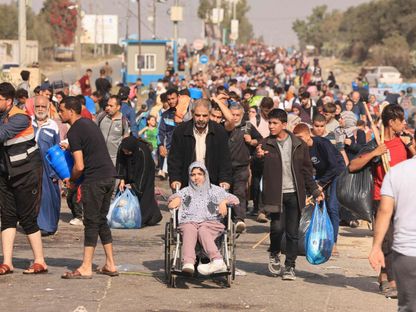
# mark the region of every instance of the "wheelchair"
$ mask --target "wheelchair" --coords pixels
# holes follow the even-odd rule
[[[172,210],[172,215],[170,219],[165,225],[165,234],[164,238],[165,244],[165,255],[164,264],[165,276],[168,287],[176,288],[176,280],[178,276],[184,276],[189,277],[189,274],[182,272],[182,240],[178,225],[178,209]],[[235,225],[232,220],[231,216],[232,210],[229,205],[227,215],[224,219],[225,228],[222,234],[215,241],[227,267],[226,271],[211,274],[211,277],[223,276],[226,277],[226,286],[230,287],[235,278],[235,269],[236,257],[235,252],[237,235],[235,231]],[[209,261],[208,257],[199,242],[196,243],[196,265],[200,260],[204,263]],[[194,275],[198,274],[196,268]]]

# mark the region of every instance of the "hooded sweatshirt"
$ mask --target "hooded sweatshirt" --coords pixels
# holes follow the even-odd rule
[[[237,197],[227,192],[221,187],[211,184],[209,178],[209,174],[205,166],[202,162],[193,162],[189,167],[188,173],[189,175],[189,185],[169,197],[169,202],[178,197],[181,198],[181,206],[179,210],[179,224],[193,222],[200,223],[206,221],[219,221],[221,217],[218,212],[219,205],[222,201],[227,200],[229,204],[238,204],[239,202]],[[192,171],[195,168],[199,168],[203,170],[205,174],[205,181],[200,187],[193,183],[190,176]]]

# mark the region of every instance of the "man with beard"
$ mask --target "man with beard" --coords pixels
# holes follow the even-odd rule
[[[235,211],[237,221],[236,226],[236,230],[239,234],[244,231],[246,227],[244,221],[247,208],[247,188],[250,175],[249,168],[251,155],[258,143],[263,138],[260,134],[249,121],[243,121],[244,111],[243,107],[238,103],[230,106],[230,110],[232,117],[232,121],[235,128],[229,132],[229,139],[228,144],[230,151],[232,166],[232,193],[238,197],[240,203],[235,208],[234,213]]]
[[[34,111],[35,115],[32,119],[32,125],[35,131],[35,139],[39,147],[42,158],[43,165],[42,188],[41,204],[37,220],[42,236],[53,235],[57,230],[60,213],[61,202],[60,197],[60,191],[58,181],[58,177],[45,157],[49,148],[60,143],[59,128],[55,121],[54,121],[48,117],[48,113],[50,104],[49,100],[43,96],[38,96],[34,98],[35,107]]]
[[[172,189],[184,187],[188,185],[188,171],[189,165],[195,161],[199,161],[205,164],[208,170],[211,182],[212,183],[223,187],[229,190],[232,179],[232,170],[230,154],[228,146],[228,137],[226,132],[223,127],[209,120],[209,115],[210,101],[202,99],[195,102],[193,113],[193,119],[179,125],[173,132],[171,147],[168,160],[168,171],[170,183]]]
[[[39,209],[41,192],[42,163],[30,118],[27,113],[13,105],[15,94],[15,88],[9,83],[0,83],[0,197],[1,219],[1,235],[3,262],[0,266],[0,275],[13,273],[13,254],[17,223],[19,223],[28,239],[34,256],[33,264],[23,273],[27,274],[35,274],[46,273],[48,269],[44,259],[41,235],[37,222],[37,213]]]
[[[108,150],[112,161],[115,167],[116,163],[117,154],[119,146],[123,138],[129,136],[129,127],[128,120],[124,117],[120,111],[121,107],[120,99],[116,95],[111,95],[106,105],[105,112],[100,113],[97,117],[96,122],[100,129],[104,137],[106,144]]]

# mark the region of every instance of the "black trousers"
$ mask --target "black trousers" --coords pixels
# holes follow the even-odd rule
[[[398,293],[398,312],[407,312],[416,311],[416,257],[406,256],[399,253],[393,251],[393,269],[397,285]]]
[[[240,204],[235,206],[234,209],[235,218],[239,220],[244,220],[246,215],[247,205],[247,187],[249,175],[248,165],[246,166],[234,167],[232,170],[232,188],[231,192],[240,200]]]
[[[1,217],[1,230],[3,231],[9,228],[16,228],[18,221],[27,235],[35,233],[40,230],[37,223],[37,216],[39,211],[40,205],[42,186],[42,166],[29,172],[24,173],[20,175],[9,178],[5,177],[0,177],[0,195]]]
[[[252,181],[251,182],[251,195],[253,202],[253,209],[255,212],[259,211],[259,205],[261,192],[260,189],[260,182],[263,175],[263,165],[261,161],[256,158],[253,158],[251,162]]]
[[[295,267],[295,262],[297,257],[298,243],[298,233],[300,218],[300,213],[298,207],[297,193],[283,193],[283,205],[281,213],[270,213],[271,222],[270,225],[270,246],[269,251],[272,253],[277,253],[281,252],[281,245],[283,233],[286,233],[286,253],[285,266],[291,267]]]
[[[67,190],[66,198],[67,204],[71,211],[74,218],[82,219],[83,215],[83,211],[82,204],[81,202],[77,202],[77,193],[79,186],[75,187],[77,188]]]
[[[392,250],[393,240],[393,216],[391,220],[390,219],[390,224],[383,241],[382,245],[382,249],[385,259],[385,267],[381,269],[381,273],[385,273],[387,275],[388,281],[392,281],[396,279],[395,278],[393,272],[393,254]],[[373,201],[374,209],[375,212],[377,212],[378,207],[380,203],[380,201]],[[375,219],[377,214],[377,213],[375,213]]]
[[[112,237],[110,228],[107,223],[107,216],[109,209],[115,181],[112,177],[98,181],[90,182],[82,184],[81,188],[84,217],[83,221],[84,225],[84,246],[89,247],[95,247],[99,236],[103,246],[112,242]]]

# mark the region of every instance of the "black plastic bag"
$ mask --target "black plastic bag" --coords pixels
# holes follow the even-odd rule
[[[298,239],[298,250],[297,254],[300,256],[305,256],[305,236],[310,224],[313,212],[314,205],[308,205],[302,209],[300,223],[299,222]],[[284,232],[282,239],[281,248],[281,252],[285,254],[286,252],[286,236]]]
[[[369,167],[365,167],[365,168],[355,173],[349,172],[348,168],[338,177],[337,184],[337,198],[340,204],[351,212],[355,216],[359,219],[361,219],[372,223],[372,207],[373,185],[373,178]]]

